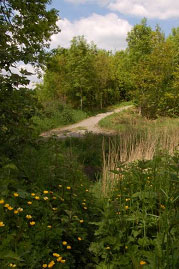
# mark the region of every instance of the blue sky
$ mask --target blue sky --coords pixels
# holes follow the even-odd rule
[[[170,33],[172,28],[179,26],[179,1],[173,0],[53,0],[49,8],[55,8],[59,11],[60,19],[58,24],[62,32],[57,35],[52,37],[52,42],[51,47],[54,48],[58,46],[67,47],[70,45],[70,40],[77,35],[84,35],[89,42],[93,41],[98,47],[114,51],[122,49],[125,49],[127,32],[131,30],[132,26],[140,22],[143,17],[146,17],[150,26],[154,28],[156,24],[159,24],[166,36]]]

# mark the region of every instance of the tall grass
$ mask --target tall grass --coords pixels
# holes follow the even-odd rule
[[[151,160],[158,151],[167,152],[172,155],[175,150],[179,148],[179,129],[178,127],[179,123],[179,119],[159,119],[154,121],[150,121],[146,119],[141,118],[138,114],[134,113],[133,108],[130,112],[126,111],[121,114],[117,114],[110,118],[114,122],[110,123],[117,128],[115,123],[118,122],[118,128],[120,125],[120,132],[113,138],[109,138],[107,141],[103,139],[103,164],[102,183],[102,187],[103,193],[106,193],[106,190],[111,188],[115,183],[119,175],[109,172],[118,168],[119,163],[128,163],[133,162],[139,160]],[[108,145],[108,149],[106,152],[106,142]],[[106,124],[109,120],[108,117]]]

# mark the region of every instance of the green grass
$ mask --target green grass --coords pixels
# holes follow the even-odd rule
[[[86,118],[87,118],[88,114],[85,112],[80,110],[76,110],[69,107],[65,107],[61,109],[55,106],[53,106],[49,112],[49,108],[46,112],[46,110],[39,116],[35,116],[33,117],[33,121],[35,124],[37,133],[39,134],[45,131],[47,131],[58,127],[62,127],[66,125],[78,122]]]
[[[118,131],[125,131],[129,129],[149,129],[154,128],[156,131],[156,129],[169,128],[173,128],[178,129],[179,127],[179,119],[177,118],[173,118],[161,117],[155,120],[149,120],[145,118],[144,118],[136,111],[138,110],[134,108],[130,108],[127,110],[122,111],[119,113],[115,113],[103,119],[99,122],[99,125],[104,128],[113,130]]]

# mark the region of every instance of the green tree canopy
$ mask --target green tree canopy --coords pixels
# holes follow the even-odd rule
[[[48,11],[45,6],[52,1],[46,0],[0,0],[0,28],[1,26],[0,36],[0,103],[4,104],[0,108],[0,143],[6,151],[14,148],[18,144],[25,140],[29,129],[30,132],[30,120],[35,110],[35,105],[32,91],[28,92],[26,87],[30,81],[26,76],[31,74],[25,69],[18,70],[19,63],[36,65],[40,65],[43,63],[45,54],[45,48],[49,47],[50,36],[58,32],[58,28],[56,24],[58,17],[58,12],[54,9]]]

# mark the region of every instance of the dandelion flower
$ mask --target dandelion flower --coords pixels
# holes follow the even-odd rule
[[[63,265],[66,261],[67,260],[61,260],[61,262]]]
[[[35,224],[35,221],[31,221],[30,224],[32,226],[36,225]]]
[[[31,196],[35,196],[35,193],[31,193]]]
[[[30,205],[33,203],[30,201],[28,201],[27,204]]]
[[[78,237],[78,240],[81,241],[83,239],[80,237]]]
[[[39,200],[41,198],[38,196],[33,197],[37,200]]]
[[[53,253],[53,256],[55,257],[59,257],[61,256],[57,253]]]
[[[4,200],[2,198],[0,201],[0,204],[4,204]]]
[[[14,210],[14,214],[18,214],[20,212],[18,210]]]
[[[125,206],[126,211],[129,207],[130,206]]]
[[[163,209],[165,209],[165,206],[161,204],[160,207]]]
[[[48,191],[46,190],[43,191],[44,194],[48,194]]]
[[[52,226],[50,225],[48,225],[47,228],[52,228]]]
[[[43,268],[47,268],[48,265],[47,264],[43,264],[42,266]]]
[[[67,186],[66,189],[69,190],[72,188],[69,186]]]
[[[10,205],[9,204],[5,204],[4,207],[8,208]]]
[[[68,244],[66,243],[68,242],[64,241],[62,243],[64,246]]]
[[[70,244],[69,246],[68,244],[67,249],[69,249],[70,251],[71,247]]]
[[[14,193],[14,197],[18,197],[20,195],[18,193]]]
[[[78,221],[81,223],[82,223],[85,221],[83,220]]]
[[[42,199],[47,200],[48,200],[48,197],[45,197]]]
[[[27,220],[28,219],[31,219],[33,217],[30,215],[26,215]]]
[[[4,227],[5,225],[2,220],[1,222],[0,220],[0,227]]]
[[[8,210],[12,211],[10,210],[13,210],[13,207],[9,206],[8,209]]]
[[[84,207],[85,210],[87,210],[87,207]]]
[[[52,268],[55,264],[56,263],[52,260],[48,265],[48,268]]]
[[[62,261],[62,257],[58,257],[57,260],[57,262],[61,262]]]
[[[147,263],[145,261],[141,260],[140,263],[140,265],[145,265]]]

